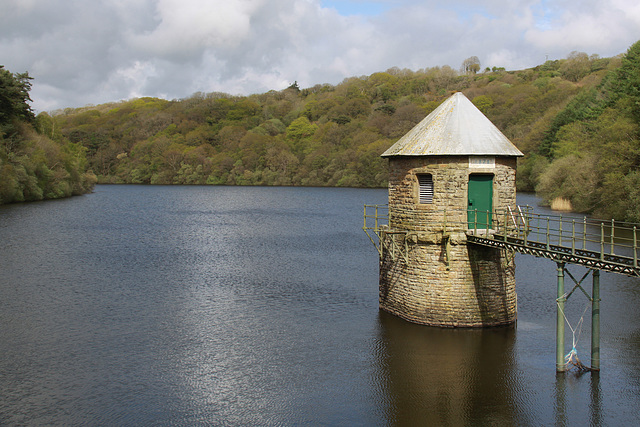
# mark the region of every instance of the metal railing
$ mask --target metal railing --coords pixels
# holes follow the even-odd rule
[[[395,259],[401,255],[405,262],[408,263],[408,254],[409,248],[407,238],[408,230],[400,229],[391,229],[389,226],[389,212],[388,205],[364,205],[364,222],[363,229],[378,251],[381,259],[385,250]],[[377,238],[376,242],[373,235]]]
[[[403,224],[419,224],[415,228],[411,229],[405,225],[395,225],[394,212],[390,211],[388,205],[365,205],[363,229],[382,254],[381,238],[382,234],[402,234],[406,237],[423,229],[442,232],[444,234],[458,231],[466,233],[468,242],[495,247],[505,247],[519,252],[560,261],[581,264],[592,267],[636,276],[640,276],[640,269],[638,265],[639,249],[638,245],[640,224],[580,217],[573,215],[553,215],[534,213],[532,207],[524,206],[488,211],[468,210],[414,211],[410,213],[403,212],[404,221],[396,223]],[[377,236],[378,242],[374,240],[373,233]]]

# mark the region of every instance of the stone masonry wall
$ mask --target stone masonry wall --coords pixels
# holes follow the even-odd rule
[[[457,327],[495,326],[513,323],[516,319],[515,267],[512,256],[504,250],[467,245],[465,230],[469,173],[493,174],[493,208],[500,209],[508,206],[515,207],[515,158],[496,158],[495,168],[469,169],[469,157],[434,157],[416,158],[391,158],[389,196],[390,229],[408,231],[406,235],[388,234],[386,247],[390,247],[390,239],[395,239],[402,248],[406,241],[408,262],[401,256],[392,257],[389,251],[383,252],[380,264],[380,308],[412,322],[430,325]],[[419,204],[417,174],[428,173],[432,175],[434,189],[433,204]],[[445,219],[448,225],[445,233],[442,227]]]

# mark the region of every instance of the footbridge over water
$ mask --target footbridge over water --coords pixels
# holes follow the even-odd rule
[[[638,232],[640,224],[601,220],[584,217],[539,214],[534,212],[532,207],[526,206],[489,211],[467,210],[434,211],[427,214],[420,212],[419,217],[399,222],[390,217],[389,205],[365,205],[363,229],[377,249],[381,258],[385,253],[402,262],[410,262],[410,254],[421,241],[441,242],[445,264],[450,258],[449,253],[452,241],[501,249],[511,254],[520,253],[549,259],[557,263],[557,324],[556,371],[566,371],[570,362],[576,364],[575,348],[568,354],[564,354],[564,304],[578,288],[592,303],[592,317],[591,370],[598,371],[600,366],[599,320],[599,282],[600,270],[640,277]],[[590,270],[578,281],[566,268],[566,263],[586,266]],[[590,273],[593,279],[591,295],[585,290],[582,283]],[[569,292],[565,292],[564,280],[566,272],[575,284]],[[413,224],[423,224],[419,231],[414,229]],[[388,225],[400,223],[408,226],[392,227]]]

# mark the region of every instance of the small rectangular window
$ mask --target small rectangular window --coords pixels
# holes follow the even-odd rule
[[[429,204],[433,203],[433,182],[432,175],[428,174],[421,174],[417,176],[419,187],[419,204]]]

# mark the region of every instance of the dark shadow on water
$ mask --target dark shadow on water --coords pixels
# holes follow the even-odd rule
[[[376,371],[388,404],[385,415],[390,425],[527,425],[529,418],[516,403],[518,390],[514,351],[517,331],[512,327],[481,329],[443,329],[412,324],[380,310],[379,317],[379,366]]]

